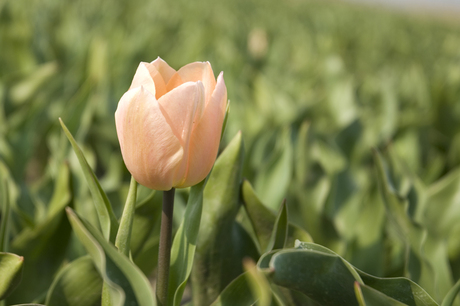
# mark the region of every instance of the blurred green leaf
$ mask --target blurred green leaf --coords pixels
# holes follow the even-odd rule
[[[61,119],[60,118],[60,123],[78,158],[92,195],[95,207],[98,213],[100,227],[104,236],[107,240],[114,241],[118,226],[118,222],[113,212],[112,207],[105,193],[101,187],[94,173],[85,158],[81,150],[73,137]]]
[[[0,300],[5,299],[18,286],[21,281],[23,269],[24,258],[15,254],[10,253],[0,252],[0,273],[1,277],[0,282]]]
[[[101,305],[102,279],[94,265],[92,259],[88,256],[84,256],[70,263],[60,270],[56,276],[48,292],[45,304],[49,306],[92,306]]]
[[[235,305],[246,306],[254,305],[258,299],[258,298],[250,288],[248,272],[245,272],[233,280],[220,294],[214,303],[210,304],[213,306],[231,306]]]
[[[206,185],[207,179],[206,179],[191,188],[190,194],[183,220],[175,236],[171,249],[171,265],[169,274],[168,297],[168,303],[171,305],[180,305],[187,281],[190,275],[192,269],[196,246],[198,233],[200,228],[200,224],[202,212],[203,196],[203,191]]]
[[[258,240],[260,250],[268,250],[270,238],[274,229],[274,224],[276,221],[276,216],[264,205],[260,201],[248,180],[244,180],[242,186],[242,197],[245,208],[248,214]],[[288,229],[287,245],[294,245],[294,241],[297,239],[303,241],[312,241],[312,239],[308,233],[295,225],[289,224]]]
[[[291,181],[293,170],[293,148],[291,138],[291,131],[288,129],[284,129],[277,139],[277,146],[274,151],[272,151],[269,159],[263,166],[258,169],[254,184],[255,188],[259,195],[262,195],[263,202],[270,208],[276,211],[279,207],[282,200],[285,196],[286,192]]]
[[[0,176],[0,191],[2,195],[2,200],[0,204],[0,213],[1,217],[0,224],[0,252],[6,252],[8,248],[10,236],[9,238],[9,227],[8,227],[10,216],[10,203],[9,192],[7,183],[6,179],[1,179],[4,177]]]
[[[193,303],[197,305],[204,305],[211,304],[228,284],[243,271],[240,257],[234,254],[238,254],[241,240],[233,239],[232,234],[236,234],[235,219],[239,209],[239,193],[241,180],[243,160],[243,147],[242,136],[239,132],[217,159],[203,194],[203,204],[200,228],[195,255],[194,267],[192,271],[193,293]]]
[[[286,203],[284,200],[280,208],[274,224],[272,233],[267,248],[266,252],[268,252],[277,249],[283,249],[286,243],[287,238],[288,234],[288,225],[289,227],[287,210]]]
[[[161,192],[150,191],[152,192],[136,206],[131,237],[130,248],[134,263],[147,275],[151,274],[157,264],[160,226],[160,221],[162,206],[162,201]]]
[[[439,302],[447,294],[448,288],[451,288],[453,282],[447,259],[447,247],[446,243],[430,235],[427,230],[412,221],[408,215],[409,199],[403,197],[396,191],[387,175],[383,160],[378,152],[374,149],[374,158],[376,165],[379,184],[386,209],[387,215],[400,240],[407,246],[406,268],[408,276],[413,280],[418,283]],[[436,278],[436,282],[432,281]]]
[[[39,297],[44,296],[51,283],[56,272],[61,265],[65,257],[70,238],[71,231],[70,226],[67,220],[64,216],[64,208],[68,205],[72,205],[72,200],[73,196],[70,184],[70,175],[68,165],[65,163],[60,166],[58,175],[55,179],[54,191],[48,204],[48,210],[45,219],[34,227],[25,228],[19,234],[15,236],[11,243],[11,251],[26,258],[24,265],[25,266],[23,280],[16,291],[11,294],[7,301],[9,304],[32,301]],[[40,282],[35,281],[40,278]]]
[[[127,257],[122,254],[95,229],[89,224],[79,217],[68,207],[67,213],[73,229],[79,240],[85,247],[102,277],[107,285],[110,295],[112,305],[127,305],[132,304],[152,306],[156,304],[150,284],[144,275]]]
[[[454,305],[454,302],[460,292],[460,280],[458,280],[456,284],[452,287],[444,298],[442,302],[441,306],[450,306]]]

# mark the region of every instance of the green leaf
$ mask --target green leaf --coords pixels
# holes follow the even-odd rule
[[[67,164],[63,163],[59,169],[58,175],[55,180],[55,184],[53,193],[51,197],[46,216],[43,221],[38,224],[34,227],[28,227],[21,231],[13,240],[10,247],[11,251],[25,257],[23,280],[16,291],[11,294],[7,301],[10,305],[34,300],[45,295],[52,281],[55,274],[62,264],[66,254],[70,239],[71,229],[68,221],[64,215],[64,208],[68,205],[72,205],[72,192],[70,184],[70,172]],[[40,278],[40,282],[35,281]]]
[[[235,305],[242,306],[249,306],[254,304],[259,299],[250,288],[248,272],[245,272],[233,280],[220,294],[216,300],[211,306],[231,306]]]
[[[150,195],[140,202],[136,207],[130,243],[131,253],[134,263],[143,271],[145,275],[150,275],[157,265],[160,227],[160,219],[162,211],[162,197],[160,192],[151,191]]]
[[[104,191],[100,185],[97,178],[88,163],[77,143],[61,119],[59,119],[62,127],[66,135],[70,142],[82,168],[84,174],[93,198],[96,210],[98,214],[99,222],[103,235],[107,240],[114,241],[118,226],[118,222],[115,216],[111,205]]]
[[[180,226],[175,236],[171,250],[171,265],[169,274],[168,297],[168,303],[171,305],[180,305],[183,293],[192,268],[195,252],[198,233],[200,227],[200,223],[202,211],[203,196],[203,192],[207,179],[192,187],[190,193],[183,221]]]
[[[0,273],[1,277],[0,282],[0,300],[5,299],[18,285],[21,281],[22,275],[24,258],[15,254],[9,253],[0,252]]]
[[[243,147],[242,136],[239,132],[217,159],[203,194],[203,207],[194,265],[192,272],[193,292],[193,304],[198,305],[208,305],[212,303],[223,289],[236,277],[242,273],[243,269],[240,260],[232,255],[239,252],[238,246],[228,242],[232,237],[232,233],[235,233],[234,222],[240,207],[239,194],[243,161]]]
[[[371,306],[375,305],[376,306],[380,305],[397,306],[407,305],[387,296],[384,294],[368,286],[355,282],[355,292],[360,306]]]
[[[390,278],[383,278],[370,275],[354,267],[347,261],[332,251],[323,246],[317,244],[305,242],[297,242],[296,247],[306,250],[314,251],[339,257],[343,263],[354,276],[359,283],[370,287],[398,301],[408,305],[421,306],[437,306],[436,302],[428,295],[426,291],[414,282],[407,278],[400,277]]]
[[[266,252],[271,251],[275,249],[283,249],[285,245],[287,239],[288,233],[288,216],[287,212],[286,201],[283,202],[279,210],[279,212],[274,225],[273,230]]]
[[[9,241],[9,228],[8,226],[10,218],[10,209],[9,188],[6,179],[0,181],[0,189],[2,196],[2,201],[0,204],[0,213],[1,217],[0,222],[0,252],[6,252],[8,247]]]
[[[374,150],[374,158],[377,170],[377,175],[382,196],[386,211],[390,224],[397,234],[398,238],[407,247],[406,264],[407,276],[419,284],[439,302],[447,294],[448,288],[452,287],[453,283],[450,266],[448,260],[446,243],[440,239],[432,235],[429,231],[413,221],[408,214],[409,204],[409,198],[403,196],[397,192],[389,177],[383,160],[378,152]]]
[[[270,277],[274,284],[294,290],[299,291],[323,305],[358,305],[356,299],[354,292],[354,281],[361,281],[349,269],[338,256],[324,253],[313,250],[289,249],[285,249],[280,251],[264,254],[259,260],[258,267]]]
[[[242,186],[242,197],[245,208],[247,212],[257,238],[259,246],[259,250],[267,250],[269,246],[269,242],[273,231],[273,226],[276,221],[276,217],[274,213],[269,210],[259,199],[256,194],[249,181],[244,180]],[[297,239],[303,241],[307,241],[311,242],[313,241],[310,235],[304,230],[294,225],[289,224],[287,245],[294,245],[294,241]]]
[[[81,219],[68,207],[67,213],[73,229],[77,237],[87,250],[104,281],[108,286],[112,303],[113,306],[134,304],[144,306],[150,306],[156,304],[149,281],[145,276],[127,257],[122,254],[102,236],[100,232],[95,229],[88,223]]]
[[[254,185],[259,195],[262,195],[263,203],[273,210],[278,210],[280,204],[285,196],[292,178],[294,156],[292,142],[290,139],[290,129],[284,129],[277,140],[277,148],[272,153],[267,163],[258,170]]]
[[[84,256],[70,263],[60,270],[56,276],[48,292],[45,304],[48,306],[96,306],[101,304],[102,279],[94,265],[92,259],[88,256]]]
[[[444,298],[442,302],[441,306],[450,306],[454,305],[454,302],[460,291],[460,280],[458,280],[456,284],[450,289],[448,293]]]
[[[128,257],[130,252],[130,243],[133,221],[135,212],[137,189],[137,183],[132,176],[128,194],[123,212],[115,241],[115,245],[121,253]]]

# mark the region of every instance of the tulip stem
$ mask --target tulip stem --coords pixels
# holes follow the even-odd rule
[[[156,288],[156,293],[159,306],[166,306],[168,302],[168,286],[169,276],[170,258],[172,239],[172,230],[173,216],[174,200],[175,190],[173,187],[171,190],[163,192],[162,210],[161,225],[159,247],[158,268],[158,272]]]

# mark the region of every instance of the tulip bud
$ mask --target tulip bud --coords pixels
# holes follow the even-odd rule
[[[196,184],[203,180],[211,170],[217,156],[227,100],[227,92],[222,71],[216,80],[209,62],[195,62],[180,68],[177,72],[161,59],[161,57],[150,63],[141,62],[130,87],[120,100],[115,115],[116,128],[123,158],[127,168],[139,184],[157,190],[168,190],[172,188],[188,187]]]

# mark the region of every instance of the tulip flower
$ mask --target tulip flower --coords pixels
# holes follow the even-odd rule
[[[215,79],[210,62],[196,62],[188,64],[176,71],[160,58],[150,63],[140,63],[130,87],[120,100],[115,115],[117,132],[124,161],[128,169],[137,182],[152,189],[163,190],[192,186],[203,180],[211,170],[217,156],[227,100],[227,92],[222,73]]]

